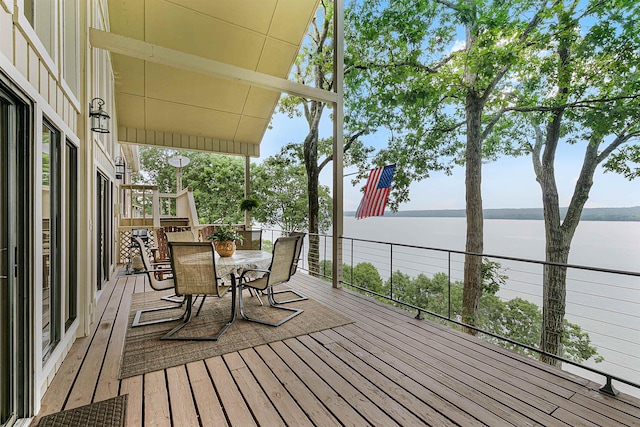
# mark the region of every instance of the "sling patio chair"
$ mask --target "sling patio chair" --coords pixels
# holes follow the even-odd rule
[[[309,298],[298,292],[292,289],[283,289],[278,291],[272,290],[273,299],[276,304],[285,304],[300,301],[306,300]],[[299,263],[302,251],[304,239],[307,233],[301,232],[291,232],[288,237],[299,237],[298,243],[297,243],[293,262],[291,266],[291,277],[297,272],[298,264]],[[293,294],[297,296],[297,298],[293,298],[281,301],[277,301],[275,298],[275,294],[282,294],[285,293],[289,293]]]
[[[182,340],[217,341],[233,322],[236,316],[236,283],[234,274],[230,272],[221,276],[217,276],[215,261],[215,252],[212,244],[208,242],[173,242],[169,241],[168,245],[170,261],[173,270],[176,294],[185,297],[187,305],[183,321],[163,336],[162,340]],[[215,335],[186,337],[180,337],[173,335],[184,328],[192,319],[193,313],[194,297],[202,296],[203,300],[196,314],[198,317],[206,296],[215,296],[221,298],[228,292],[232,292],[231,315],[229,320]],[[230,279],[228,284],[222,280],[228,278]]]
[[[154,263],[170,265],[169,259],[166,233],[190,231],[192,227],[188,226],[164,226],[156,229],[156,247],[149,248],[153,255]],[[164,272],[160,271],[155,274],[161,281],[164,277]]]
[[[158,270],[153,268],[154,264],[151,262],[146,250],[146,247],[140,237],[135,237],[134,241],[139,247],[140,254],[150,286],[156,291],[161,291],[175,288],[173,278],[158,280],[155,274]],[[174,305],[137,310],[131,327],[136,327],[173,321],[181,319],[183,315],[176,317],[159,319],[147,321],[141,321],[141,316],[146,313],[178,308],[175,304],[179,304],[178,307],[184,303],[184,299],[174,300],[170,296],[160,298],[163,300],[174,303]],[[163,269],[166,275],[167,270]]]
[[[271,264],[268,270],[252,269],[248,269],[244,271],[240,277],[239,284],[241,288],[239,292],[239,301],[240,313],[243,319],[254,322],[276,327],[290,320],[305,310],[280,305],[273,299],[273,286],[286,282],[291,278],[292,266],[300,236],[293,237],[284,237],[278,238],[274,244]],[[244,288],[257,290],[266,293],[270,307],[293,312],[291,315],[277,322],[270,322],[260,319],[249,317],[244,311],[242,292]],[[246,280],[247,274],[258,272],[264,273],[263,277],[253,280]]]
[[[262,250],[262,229],[256,229],[254,230],[241,230],[237,232],[243,237],[242,242],[236,242],[236,250]]]
[[[190,230],[183,231],[177,231],[173,232],[165,231],[166,241],[169,242],[196,242],[197,240],[195,234]]]

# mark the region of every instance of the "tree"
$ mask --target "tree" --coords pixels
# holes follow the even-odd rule
[[[177,154],[188,157],[191,162],[182,169],[182,179],[183,187],[192,187],[200,223],[238,223],[242,221],[242,214],[239,210],[238,206],[244,195],[244,162],[240,157],[219,155],[209,153],[181,151],[177,152],[151,147],[140,147],[140,157],[142,171],[135,181],[156,185],[161,193],[175,193],[176,189],[175,168],[168,164],[168,159]]]
[[[374,162],[381,164],[393,161],[397,172],[390,207],[397,207],[399,203],[408,199],[408,186],[413,180],[426,178],[432,170],[450,170],[452,162],[465,163],[466,208],[467,228],[466,251],[480,254],[483,250],[483,226],[481,184],[483,144],[497,128],[506,101],[500,89],[525,61],[535,47],[543,41],[537,29],[551,8],[547,0],[520,0],[500,1],[478,0],[410,0],[393,2],[367,0],[354,3],[345,16],[348,22],[345,82],[347,86],[345,108],[349,113],[351,125],[355,122],[367,127],[385,127],[392,132],[388,147],[380,152]],[[463,321],[475,326],[482,289],[482,257],[468,254],[465,258],[464,276]],[[461,34],[465,34],[463,43],[458,43]]]
[[[307,176],[308,216],[309,245],[308,260],[310,272],[319,271],[319,254],[320,208],[319,179],[321,171],[332,161],[331,140],[320,140],[319,135],[319,126],[326,104],[315,100],[306,99],[296,96],[288,95],[281,98],[279,105],[279,110],[286,113],[290,118],[303,116],[307,122],[308,132],[301,146],[295,143],[283,147],[282,155],[300,156],[303,160]],[[318,11],[312,20],[306,39],[296,60],[291,78],[299,83],[330,91],[333,87],[333,0],[321,0]],[[345,164],[349,164],[350,158],[363,162],[368,151],[357,138],[365,132],[359,131],[346,138],[343,145]],[[351,156],[346,156],[347,152],[352,152]]]
[[[507,152],[530,155],[537,182],[541,189],[546,235],[546,261],[558,264],[567,264],[571,243],[594,182],[594,175],[598,166],[603,165],[606,171],[618,172],[630,179],[638,177],[640,158],[640,125],[637,120],[640,109],[640,57],[640,39],[636,27],[640,14],[640,5],[635,1],[593,2],[559,2],[554,9],[555,18],[548,33],[548,50],[532,57],[521,75],[521,80],[510,89],[513,104],[505,109],[518,113],[505,123],[511,130],[515,146],[507,143]],[[562,355],[567,323],[564,318],[566,293],[566,267],[547,265],[545,269],[544,300],[544,324],[540,337],[540,349],[554,355]],[[556,153],[563,142],[584,147],[582,166],[564,219],[561,218],[560,199],[555,177]],[[551,357],[541,356],[545,362],[558,365],[557,360]],[[531,130],[523,133],[522,128]]]
[[[252,166],[252,194],[260,200],[260,205],[254,209],[252,213],[254,218],[261,223],[270,226],[277,226],[284,230],[305,230],[309,220],[308,200],[305,169],[300,163],[288,161],[277,156],[268,158],[261,164]],[[328,229],[331,221],[331,205],[332,201],[329,195],[329,189],[325,186],[318,186],[319,205],[318,218],[318,226],[321,231]]]

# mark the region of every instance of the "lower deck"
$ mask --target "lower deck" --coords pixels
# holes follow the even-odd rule
[[[331,425],[534,426],[640,426],[640,400],[626,395],[613,398],[597,392],[599,385],[427,320],[415,320],[412,314],[346,290],[332,288],[330,284],[299,272],[292,279],[291,286],[319,302],[352,318],[355,323],[120,380],[118,372],[133,293],[151,291],[142,275],[116,277],[103,289],[91,335],[77,340],[55,377],[43,400],[40,416],[128,394],[126,426],[311,425]]]

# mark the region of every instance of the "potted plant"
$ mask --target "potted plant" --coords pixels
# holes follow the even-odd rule
[[[207,240],[211,240],[217,253],[222,257],[232,256],[236,249],[235,241],[237,240],[241,242],[243,238],[236,230],[235,226],[228,224],[230,225],[222,225],[217,227],[211,235],[207,236]]]
[[[259,206],[260,204],[258,200],[254,198],[250,197],[246,198],[241,201],[239,206],[241,211],[252,211],[252,209]]]

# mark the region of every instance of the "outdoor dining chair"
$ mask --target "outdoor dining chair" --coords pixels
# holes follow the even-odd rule
[[[173,270],[176,294],[186,298],[186,311],[182,322],[162,337],[163,340],[182,340],[217,341],[233,322],[236,316],[236,291],[236,283],[234,274],[230,272],[221,276],[217,276],[215,261],[215,252],[212,244],[208,242],[173,242],[169,241],[168,245],[170,262]],[[202,296],[203,300],[196,314],[198,316],[207,296],[214,296],[222,298],[229,290],[232,294],[231,315],[228,321],[219,331],[212,335],[202,336],[175,336],[175,334],[186,326],[192,320],[195,297]],[[224,283],[225,278],[230,280]]]
[[[255,229],[253,230],[242,230],[238,232],[244,239],[240,242],[236,242],[236,250],[262,250],[262,229]]]
[[[272,290],[273,299],[276,304],[285,304],[300,301],[306,300],[309,298],[293,289],[283,289],[278,291]],[[300,237],[296,245],[295,253],[293,261],[291,267],[291,277],[297,272],[298,264],[300,260],[303,246],[304,238],[307,233],[301,232],[291,232],[288,237]],[[279,301],[275,299],[275,294],[282,294],[285,293],[289,293],[293,294],[298,297],[285,300]]]
[[[183,231],[178,231],[172,232],[166,231],[165,234],[167,242],[193,242],[197,241],[196,237],[191,230],[187,230]]]
[[[134,241],[138,246],[143,265],[151,287],[154,291],[161,291],[175,288],[173,278],[159,280],[155,274],[158,270],[153,268],[154,264],[151,262],[146,250],[146,247],[140,237],[135,237]],[[182,316],[144,321],[140,321],[142,314],[178,308],[175,304],[179,304],[178,307],[184,303],[184,299],[174,300],[169,295],[160,299],[174,303],[173,305],[138,310],[135,315],[132,325],[134,327],[149,325],[179,320]],[[165,274],[169,270],[161,269]]]
[[[240,277],[239,286],[242,288],[252,289],[266,293],[268,302],[270,307],[293,312],[292,314],[277,322],[271,322],[261,319],[249,317],[244,310],[242,291],[238,292],[239,296],[240,315],[246,320],[276,327],[290,320],[305,310],[283,306],[275,302],[273,296],[273,286],[286,282],[291,278],[292,266],[300,236],[293,237],[284,237],[278,238],[274,244],[271,264],[268,270],[252,269],[248,269],[244,271]],[[262,277],[254,280],[246,280],[247,275],[253,272],[260,272],[265,274]]]

